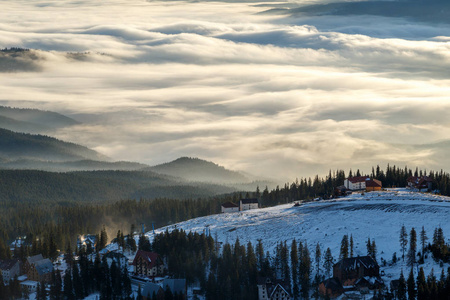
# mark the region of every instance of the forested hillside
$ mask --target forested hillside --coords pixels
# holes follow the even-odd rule
[[[10,160],[26,159],[25,158],[38,160],[61,161],[69,161],[86,159],[95,160],[107,160],[107,157],[93,150],[77,144],[65,142],[48,136],[19,133],[0,128],[0,157]]]
[[[171,162],[151,167],[150,170],[157,173],[178,177],[182,178],[189,181],[195,181],[219,183],[242,183],[252,181],[241,173],[229,170],[212,162],[207,161],[197,158],[181,157]]]
[[[60,173],[30,170],[0,170],[0,201],[6,205],[13,203],[41,203],[47,205],[54,202],[63,203],[96,203],[116,201],[124,199],[137,199],[144,198],[151,199],[164,197],[175,199],[184,199],[204,197],[231,192],[235,190],[225,186],[199,183],[191,184],[179,182],[172,178],[147,171],[87,171]]]

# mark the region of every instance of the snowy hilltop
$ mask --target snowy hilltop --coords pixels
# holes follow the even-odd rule
[[[238,237],[242,245],[249,241],[254,245],[261,239],[264,249],[273,254],[279,241],[287,241],[288,245],[294,240],[306,242],[312,250],[318,242],[322,249],[330,248],[336,262],[339,256],[341,241],[344,235],[352,236],[354,241],[354,254],[363,256],[367,254],[366,242],[369,238],[376,241],[378,253],[377,259],[385,274],[385,280],[390,281],[399,277],[401,269],[405,271],[409,269],[401,259],[402,251],[399,240],[400,230],[403,224],[409,232],[413,226],[419,233],[423,225],[430,241],[436,228],[441,227],[444,233],[450,234],[450,198],[436,195],[411,192],[403,189],[356,194],[343,198],[310,202],[297,206],[292,203],[268,208],[258,209],[241,212],[213,215],[194,219],[158,229],[155,233],[180,229],[188,231],[209,233],[220,242],[234,243]],[[440,266],[429,257],[422,266],[427,274],[434,268],[435,274],[441,271]],[[389,266],[394,253],[401,260],[396,265]],[[151,241],[153,237],[152,231],[146,234]],[[388,262],[383,267],[382,261]]]

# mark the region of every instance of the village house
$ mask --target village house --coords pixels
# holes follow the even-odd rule
[[[407,187],[412,190],[422,192],[428,192],[432,190],[433,186],[433,179],[427,176],[415,177],[417,176],[412,176],[407,179]]]
[[[241,199],[240,201],[239,210],[242,211],[254,209],[258,209],[259,205],[259,203],[258,199],[254,198],[250,198],[252,199]]]
[[[0,260],[0,272],[2,276],[4,284],[5,285],[9,285],[10,280],[12,280],[17,276],[19,275],[20,271],[20,264],[18,260],[14,260],[10,259],[12,260]]]
[[[258,279],[258,300],[288,300],[292,299],[290,292],[290,286],[283,281],[279,280],[275,280],[268,277],[262,277]]]
[[[373,258],[369,256],[363,256],[361,257],[357,257],[347,258],[340,261],[333,266],[333,278],[327,279],[319,284],[319,293],[325,297],[335,298],[342,294],[344,290],[355,289],[361,292],[369,290],[380,289],[385,285],[379,274],[379,266]]]
[[[374,277],[374,278],[378,278],[381,280],[379,272],[379,266],[373,258],[369,256],[363,256],[361,257],[357,257],[347,258],[340,261],[333,266],[333,276],[340,280],[341,283],[344,287],[349,286],[354,286],[358,280],[364,277],[368,277],[366,279]]]
[[[48,282],[51,280],[51,276],[53,271],[53,263],[48,259],[43,259],[41,260],[35,261],[31,266],[27,273],[28,279],[31,280],[39,282]]]
[[[38,284],[39,284],[38,282],[30,280],[27,280],[20,283],[21,288],[24,292],[25,290],[29,293],[33,293],[36,292]]]
[[[238,212],[239,210],[239,205],[235,204],[231,202],[226,202],[221,205],[221,212],[223,213],[227,213]]]
[[[90,250],[94,250],[97,244],[97,235],[89,234],[85,234],[87,235],[78,235],[77,240],[77,249],[80,250],[82,249],[90,251]]]
[[[319,294],[325,297],[331,298],[335,298],[341,295],[344,291],[344,289],[339,279],[335,278],[330,278],[326,280],[325,280],[319,284]]]
[[[356,177],[351,177],[344,180],[344,185],[347,190],[356,191],[378,191],[382,189],[382,182],[376,179],[371,179],[370,177],[366,176],[358,176]]]
[[[164,289],[165,290],[170,289],[173,295],[178,294],[176,295],[181,295],[181,299],[186,300],[187,298],[187,288],[186,279],[173,279],[165,278],[162,284]]]
[[[342,186],[335,187],[334,192],[334,196],[337,197],[345,196],[347,195],[349,191],[347,189],[344,185],[340,185]]]
[[[33,264],[37,261],[43,260],[44,259],[42,255],[43,254],[39,254],[27,258],[24,264],[23,263],[23,268],[22,273],[27,274]]]
[[[113,261],[115,262],[117,267],[122,268],[128,265],[128,258],[124,255],[123,254],[118,252],[114,252],[110,251],[104,255],[106,258],[108,266],[111,267]]]
[[[170,279],[166,278],[160,283],[150,282],[145,284],[142,288],[142,295],[144,300],[153,300],[155,296],[157,300],[165,300],[165,291],[169,289],[174,296],[177,295],[182,298],[174,298],[179,299],[187,300],[187,287],[185,279]]]
[[[375,191],[380,191],[382,189],[382,185],[381,181],[380,181],[376,179],[371,179],[366,181],[366,192]]]
[[[148,277],[154,277],[163,275],[166,269],[165,265],[163,261],[160,256],[156,253],[139,250],[136,255],[133,261],[134,270],[135,274]]]
[[[142,287],[142,292],[141,292],[143,300],[155,300],[153,299],[160,300],[164,300],[164,291],[161,286],[155,283],[150,282],[146,284]]]

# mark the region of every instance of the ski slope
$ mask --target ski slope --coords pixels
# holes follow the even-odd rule
[[[423,225],[431,242],[434,230],[438,225],[443,229],[447,242],[450,235],[450,198],[446,197],[422,193],[410,192],[404,189],[395,189],[386,191],[361,194],[354,194],[344,198],[311,202],[295,207],[291,204],[242,212],[213,215],[194,219],[158,229],[156,234],[167,230],[171,231],[177,228],[187,231],[206,232],[210,231],[211,235],[220,241],[234,243],[238,237],[241,244],[245,244],[250,240],[254,246],[260,238],[265,250],[273,253],[278,242],[286,240],[289,246],[293,239],[307,243],[311,252],[315,249],[315,245],[319,243],[323,253],[329,246],[335,259],[338,259],[341,240],[344,234],[352,235],[354,242],[354,254],[363,256],[367,254],[366,243],[367,239],[375,240],[378,252],[377,256],[378,262],[382,258],[389,262],[396,251],[398,259],[402,256],[399,240],[399,234],[401,227],[405,224],[408,234],[413,226],[417,232],[418,248],[420,252],[420,231]],[[402,261],[393,266],[382,268],[386,272],[387,280],[398,278],[401,268],[406,274],[410,270]],[[433,267],[435,274],[439,275],[441,268],[429,257],[423,266],[427,275]],[[147,236],[152,240],[153,232],[148,232]]]

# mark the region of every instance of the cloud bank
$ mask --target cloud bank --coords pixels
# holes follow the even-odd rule
[[[398,164],[450,170],[450,159],[445,155],[450,147],[450,124],[448,116],[450,109],[450,31],[448,26],[407,22],[401,19],[381,17],[297,17],[261,14],[267,7],[254,2],[162,2],[107,0],[99,2],[85,1],[19,1],[0,3],[0,48],[19,47],[35,49],[26,55],[14,57],[0,52],[0,104],[53,110],[69,115],[84,124],[53,132],[56,137],[83,144],[117,160],[133,160],[153,165],[183,156],[201,157],[231,168],[282,180],[327,173],[330,168],[360,168],[368,172],[372,165]],[[274,6],[295,4],[282,1]]]

